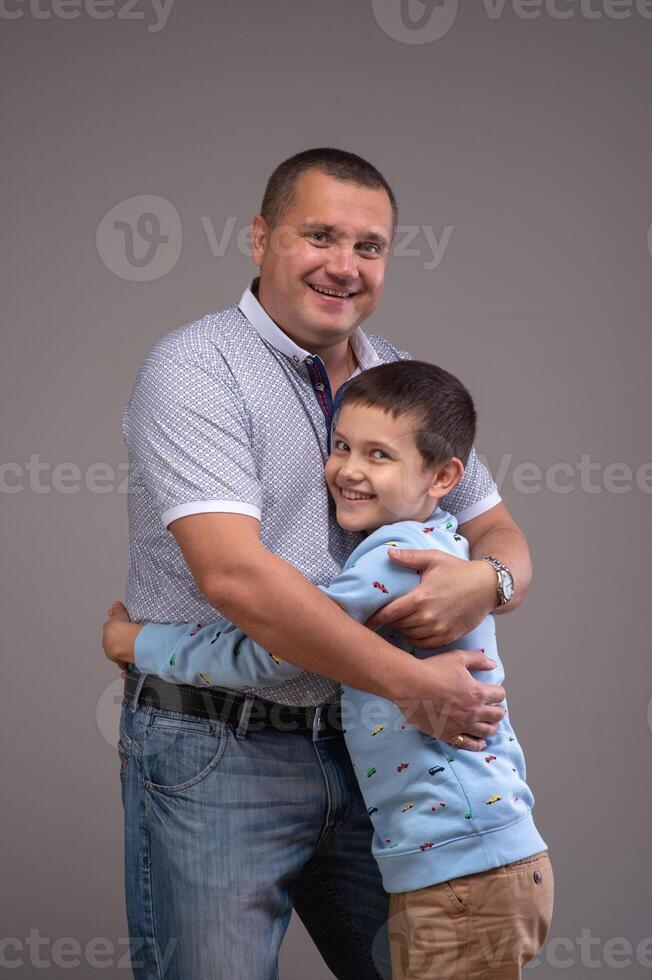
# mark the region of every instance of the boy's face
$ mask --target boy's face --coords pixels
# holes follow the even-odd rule
[[[346,403],[341,410],[332,441],[331,454],[325,466],[325,477],[335,503],[338,525],[350,531],[374,530],[381,526],[403,520],[425,521],[434,510],[440,497],[453,487],[440,477],[447,465],[424,469],[424,461],[417,448],[415,438],[418,423],[412,415],[392,416],[379,408]],[[454,460],[462,471],[462,464]],[[459,473],[453,484],[459,480]]]

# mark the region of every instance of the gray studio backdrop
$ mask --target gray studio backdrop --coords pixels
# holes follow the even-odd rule
[[[498,623],[513,718],[525,747],[539,825],[552,851],[558,897],[550,941],[531,977],[652,976],[650,769],[652,709],[648,641],[652,448],[649,432],[650,302],[652,291],[650,60],[652,1],[610,0],[538,2],[383,0],[229,0],[123,1],[6,0],[0,11],[4,82],[2,422],[3,832],[4,856],[0,970],[16,977],[127,977],[122,879],[122,834],[116,739],[120,682],[101,652],[98,633],[110,601],[122,596],[127,562],[125,462],[119,419],[139,364],[160,335],[238,299],[252,272],[245,234],[270,170],[287,155],[313,145],[340,145],[372,159],[396,187],[401,221],[383,303],[367,327],[461,375],[476,396],[481,422],[478,445],[498,478],[504,498],[531,541],[536,577],[526,605]],[[294,918],[282,949],[282,980],[324,980],[331,975]]]

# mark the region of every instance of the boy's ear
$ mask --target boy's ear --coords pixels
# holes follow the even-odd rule
[[[446,496],[460,481],[464,474],[464,466],[459,458],[453,456],[451,459],[435,467],[433,474],[432,481],[429,490],[429,494],[434,497],[439,498]]]

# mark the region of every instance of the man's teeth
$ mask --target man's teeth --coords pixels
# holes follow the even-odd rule
[[[365,494],[350,490],[342,488],[340,488],[342,494],[345,498],[350,499],[372,499],[373,495]]]
[[[321,286],[318,286],[314,284],[310,284],[312,289],[325,295],[331,296],[339,298],[347,298],[353,294],[347,291],[340,291]]]

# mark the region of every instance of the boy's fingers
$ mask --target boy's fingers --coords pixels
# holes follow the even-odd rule
[[[131,621],[128,612],[125,606],[121,601],[115,601],[108,611],[108,619],[117,618],[126,621]]]

